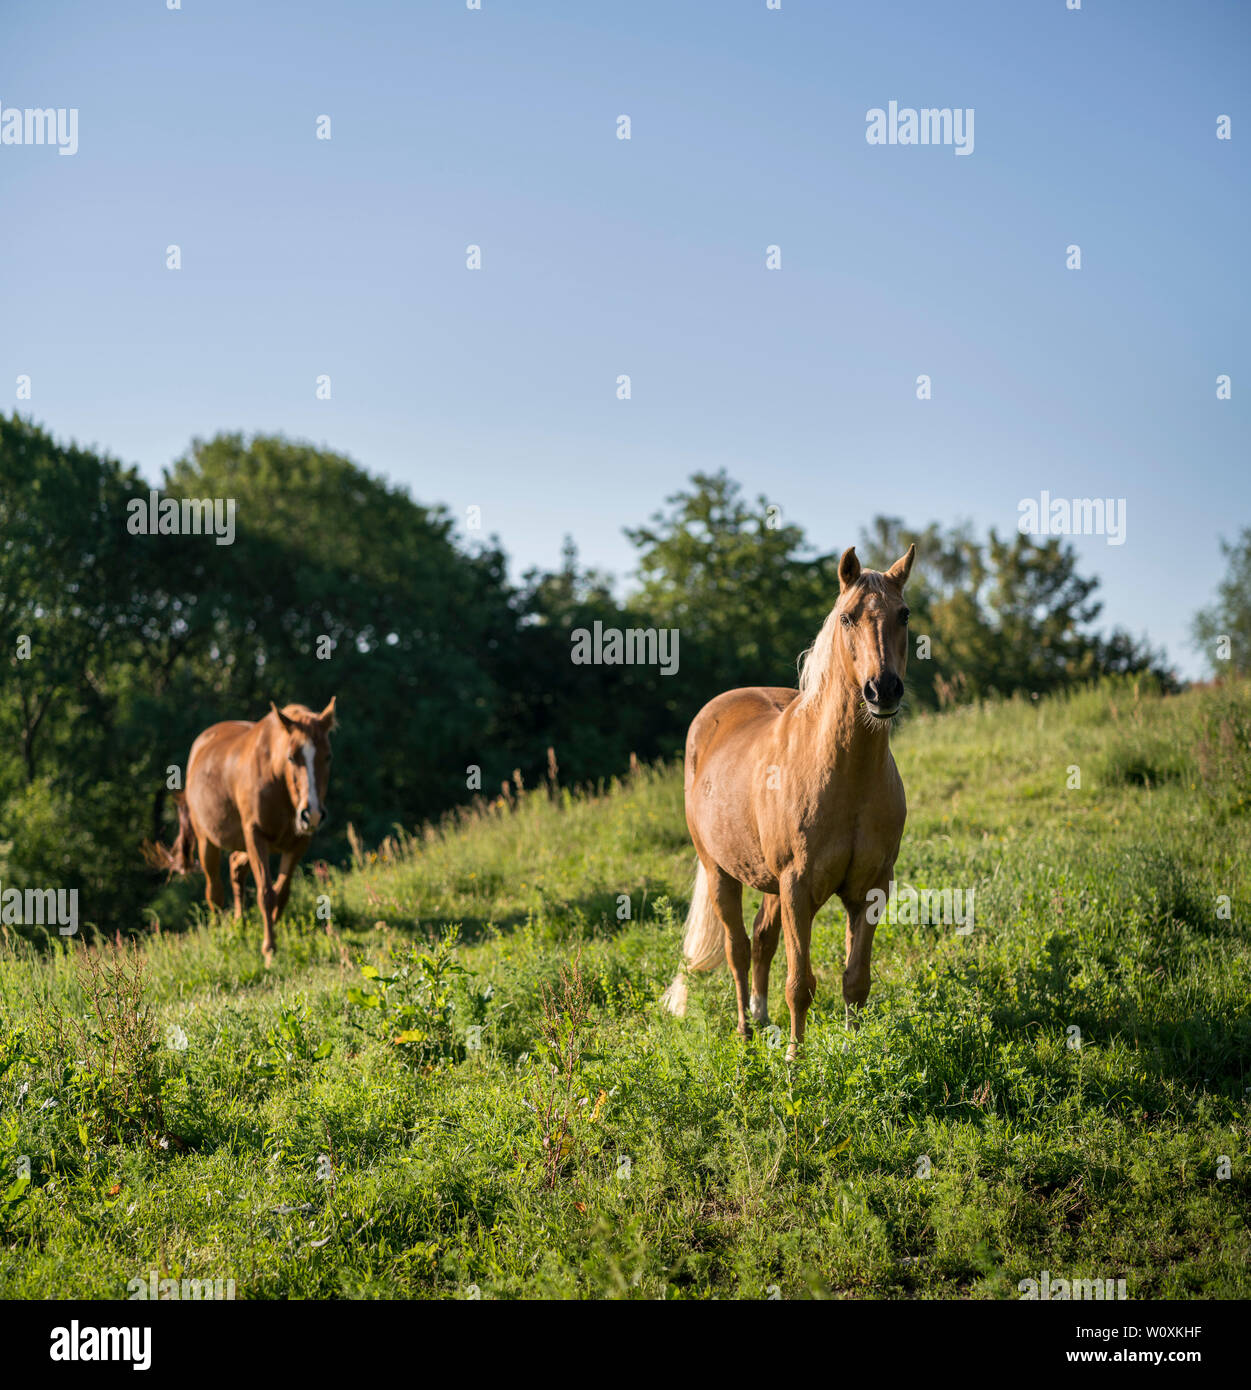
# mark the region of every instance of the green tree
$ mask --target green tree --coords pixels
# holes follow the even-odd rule
[[[1177,683],[1160,656],[1119,628],[1105,636],[1091,628],[1102,608],[1095,596],[1099,579],[1078,574],[1076,552],[1055,537],[1041,544],[1020,533],[1005,542],[992,531],[984,543],[976,540],[967,524],[945,531],[933,523],[922,531],[910,531],[898,518],[877,517],[862,537],[861,561],[880,569],[915,541],[919,552],[909,585],[910,627],[915,651],[927,637],[929,656],[909,665],[909,685],[917,704],[942,704],[994,694],[1034,693],[1104,674],[1150,671],[1170,689]]]
[[[513,727],[524,732],[528,744],[520,764],[537,774],[547,747],[554,748],[564,783],[588,783],[624,770],[632,752],[645,759],[677,752],[685,728],[675,704],[673,680],[652,666],[573,663],[572,636],[580,630],[593,631],[595,622],[620,631],[646,621],[616,600],[609,576],[580,564],[573,539],[565,538],[560,568],[551,572],[532,570],[526,574],[521,596],[522,620],[516,674],[505,683],[510,694]]]
[[[348,818],[369,839],[436,814],[468,796],[468,767],[483,768],[483,780],[511,769],[516,743],[503,717],[500,670],[512,664],[518,617],[506,580],[504,555],[493,542],[469,554],[456,544],[452,520],[444,508],[425,506],[338,454],[278,437],[223,434],[206,443],[198,440],[166,477],[170,495],[235,499],[236,544],[202,551],[201,627],[211,634],[207,688],[196,719],[260,716],[270,701],[297,700],[317,708],[337,694],[341,723],[329,801],[335,813],[330,843],[338,848]]]
[[[133,717],[164,676],[153,649],[172,586],[179,582],[171,556],[159,548],[159,538],[135,536],[127,529],[128,503],[147,498],[148,489],[133,469],[73,446],[61,446],[40,428],[16,415],[0,419],[0,750],[0,839],[5,845],[3,873],[12,886],[62,886],[80,889],[84,917],[102,921],[119,902],[135,903],[144,874],[136,856],[159,766],[152,731]]]
[[[517,670],[518,614],[497,545],[466,553],[454,542],[451,520],[337,455],[283,439],[226,435],[194,446],[165,476],[165,496],[234,501],[235,543],[218,546],[213,535],[136,535],[128,528],[129,504],[150,494],[135,470],[57,441],[17,416],[0,420],[0,796],[0,869],[11,886],[54,884],[81,888],[84,919],[130,928],[155,886],[139,855],[140,840],[161,833],[168,767],[183,767],[194,734],[219,719],[261,717],[271,699],[321,705],[337,693],[342,723],[330,799],[335,815],[316,852],[343,858],[345,825],[352,819],[368,840],[438,813],[468,796],[467,767],[481,764],[485,779],[512,769],[523,739],[509,722],[501,681]]]
[[[680,629],[686,690],[700,702],[737,684],[795,685],[798,655],[810,644],[838,595],[837,555],[815,555],[798,524],[783,521],[780,510],[761,495],[753,506],[743,498],[740,487],[723,472],[694,474],[689,487],[667,498],[669,511],[656,513],[649,525],[625,530],[638,552],[639,589],[629,605],[657,625]]]
[[[1234,544],[1221,540],[1221,550],[1228,563],[1226,573],[1218,587],[1216,603],[1196,614],[1192,627],[1195,644],[1203,652],[1216,674],[1225,674],[1232,670],[1239,674],[1251,673],[1251,527],[1245,527]]]

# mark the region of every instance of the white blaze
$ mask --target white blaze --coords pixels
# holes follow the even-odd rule
[[[321,810],[319,800],[314,768],[315,750],[311,744],[305,743],[303,750],[307,767],[308,795],[309,810],[311,815],[319,815]]]

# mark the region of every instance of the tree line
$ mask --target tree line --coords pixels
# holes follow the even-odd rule
[[[646,523],[626,532],[637,553],[637,584],[624,596],[606,573],[583,566],[571,539],[557,568],[511,579],[498,542],[465,543],[446,507],[422,503],[339,454],[279,437],[226,434],[193,445],[162,477],[161,500],[235,499],[232,541],[127,526],[127,518],[150,512],[150,487],[132,466],[56,439],[16,413],[0,423],[0,882],[17,887],[70,883],[80,888],[86,919],[135,927],[157,884],[138,853],[141,840],[168,834],[170,787],[196,733],[222,718],[259,718],[272,700],[322,706],[336,694],[341,722],[329,799],[333,819],[313,854],[342,861],[349,821],[367,843],[498,789],[518,771],[528,785],[545,777],[552,748],[564,783],[587,783],[623,772],[631,760],[678,755],[691,717],[708,697],[739,684],[793,685],[797,662],[837,596],[837,552],[824,553],[763,497],[751,502],[725,473],[695,475]],[[975,537],[967,527],[911,529],[899,518],[876,517],[858,541],[862,563],[884,568],[915,539],[920,555],[909,591],[913,639],[926,638],[927,654],[909,665],[909,703],[922,708],[1021,691],[1042,692],[1108,672],[1148,672],[1170,684],[1162,657],[1124,632],[1097,632],[1097,580],[1078,573],[1073,551],[1058,539]],[[570,659],[574,632],[603,629],[678,629],[681,660],[668,676],[655,665],[586,663]]]

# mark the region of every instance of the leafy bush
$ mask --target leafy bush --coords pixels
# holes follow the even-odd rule
[[[301,996],[290,1006],[282,1005],[279,1023],[267,1031],[267,1050],[254,1064],[254,1070],[258,1075],[271,1079],[280,1079],[288,1083],[304,1075],[311,1065],[330,1056],[334,1045],[328,1040],[317,1044],[310,1038],[305,1025],[310,1021],[310,1012],[305,1000]]]
[[[554,1188],[567,1162],[572,1158],[580,1140],[574,1123],[590,1098],[578,1095],[580,1065],[586,1045],[585,1032],[591,1012],[591,996],[578,957],[568,965],[561,967],[556,987],[540,983],[541,1016],[539,1041],[524,1073],[530,1098],[522,1102],[535,1118],[542,1147],[542,1165],[545,1187]],[[586,1119],[589,1124],[596,1124],[606,1094],[602,1091]]]
[[[1196,749],[1198,764],[1205,792],[1231,812],[1242,813],[1251,807],[1251,698],[1251,683],[1243,681],[1223,688],[1219,696],[1205,707],[1202,729]]]
[[[347,995],[352,1004],[376,1014],[383,1034],[407,1067],[415,1070],[444,1062],[460,1060],[466,1051],[455,1035],[453,1020],[455,1009],[452,991],[453,979],[472,975],[457,959],[458,928],[448,927],[429,950],[413,944],[403,948],[391,947],[388,953],[393,972],[385,975],[375,964],[362,965],[362,974],[370,989],[350,987]]]
[[[139,1137],[153,1144],[171,1141],[165,1132],[159,1040],[153,1013],[144,999],[147,972],[144,958],[136,948],[111,946],[102,951],[79,948],[76,959],[77,981],[86,1007],[79,1013],[68,1012],[57,1002],[46,1002],[36,1017],[41,1052],[60,1067],[60,1082],[77,1122],[78,1134],[85,1150],[100,1144],[126,1144]]]

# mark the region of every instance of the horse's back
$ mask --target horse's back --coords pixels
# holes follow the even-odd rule
[[[196,831],[227,851],[244,848],[241,821],[232,786],[234,759],[243,749],[244,740],[256,726],[254,721],[232,720],[215,724],[204,730],[193,742],[188,759],[186,781],[186,799]]]
[[[687,738],[684,785],[687,824],[700,857],[712,861],[736,879],[766,892],[777,892],[776,877],[765,860],[757,828],[755,806],[762,775],[772,755],[770,739],[778,720],[799,692],[785,687],[746,687],[724,692],[706,704],[693,719]]]
[[[251,730],[255,727],[255,721],[231,720],[220,722],[210,726],[201,732],[193,742],[190,753],[189,762],[207,754],[228,751]]]
[[[688,779],[699,762],[716,746],[751,738],[767,729],[798,695],[798,691],[792,688],[755,686],[733,689],[716,696],[699,711],[689,728],[686,746],[686,756]]]

